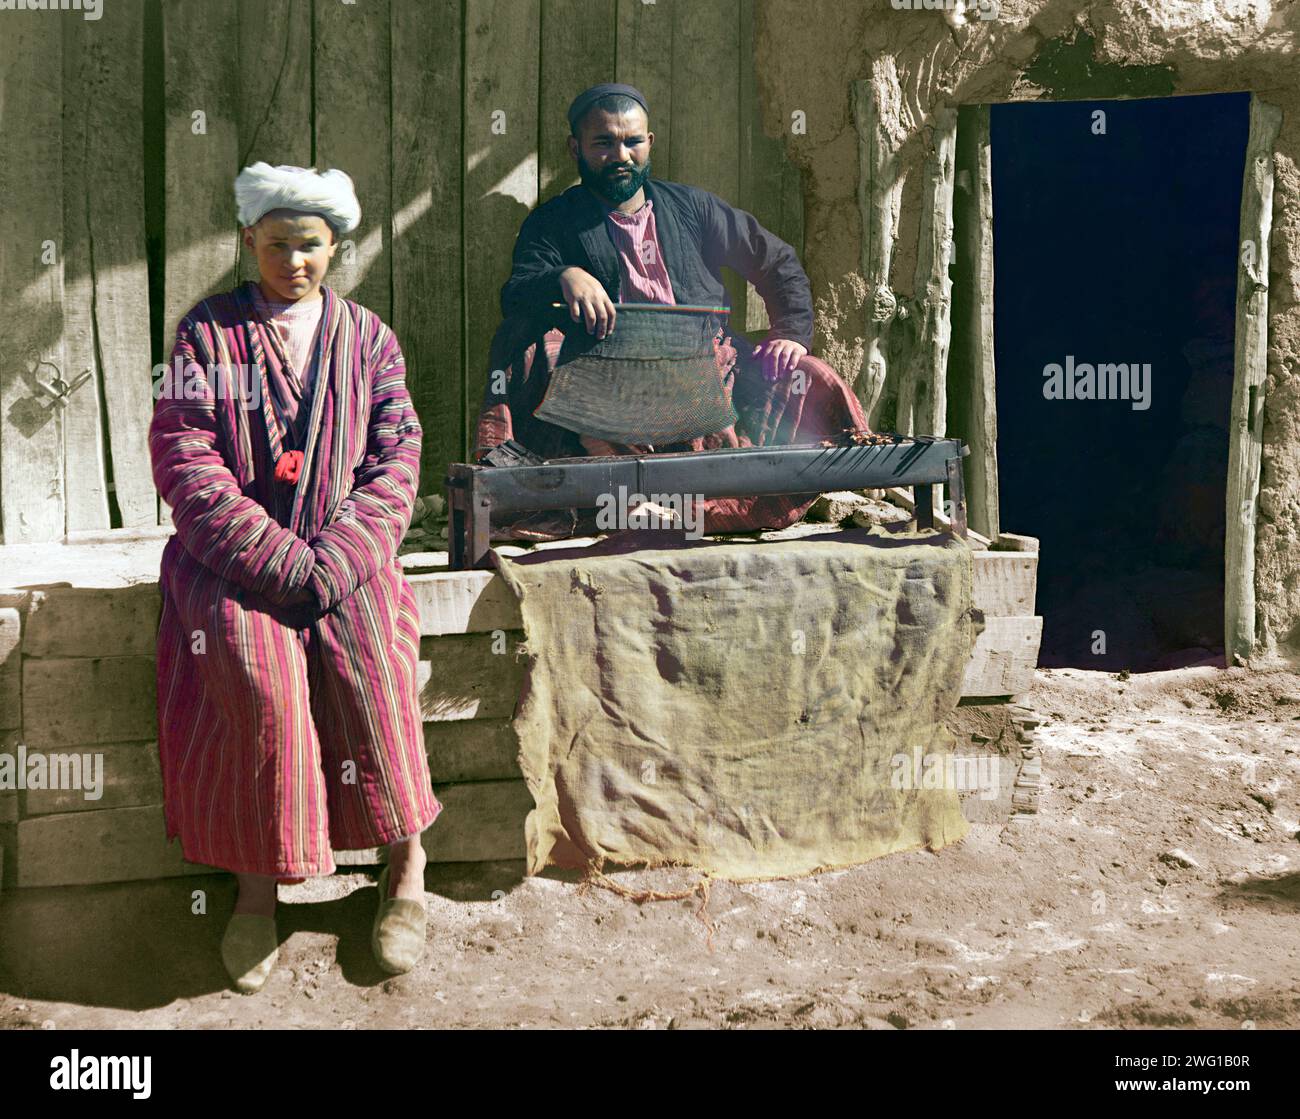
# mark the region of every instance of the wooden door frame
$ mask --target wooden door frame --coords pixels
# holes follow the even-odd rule
[[[971,528],[995,540],[1000,531],[993,314],[993,251],[990,102],[937,111],[925,132],[924,193],[915,291],[926,298],[900,299],[888,288],[897,225],[900,188],[899,145],[885,128],[870,80],[854,81],[852,95],[861,153],[859,199],[863,220],[863,274],[870,288],[866,344],[869,367],[859,394],[874,425],[886,393],[886,366],[891,363],[890,333],[898,332],[906,343],[892,380],[900,398],[898,430],[910,432],[915,422],[937,424],[931,434],[946,436],[949,397],[966,420],[968,516]],[[1240,220],[1233,382],[1226,489],[1224,640],[1226,665],[1247,664],[1257,645],[1255,549],[1268,343],[1268,285],[1275,149],[1282,111],[1251,94]],[[946,256],[935,238],[946,227],[962,317],[950,322],[951,300],[938,272]],[[967,367],[967,376],[951,379],[952,361],[927,369],[930,360],[948,351],[950,337],[954,356]],[[930,405],[920,415],[914,410],[919,388]],[[951,236],[955,214],[958,237]]]
[[[1226,664],[1247,663],[1256,646],[1255,541],[1259,490],[1268,341],[1268,284],[1275,148],[1282,117],[1281,109],[1250,95],[1249,126],[1242,190],[1234,348],[1234,380],[1230,414],[1226,512],[1224,625]]]

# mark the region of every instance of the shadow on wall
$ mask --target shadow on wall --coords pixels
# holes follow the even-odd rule
[[[24,239],[79,240],[85,251],[60,253],[64,299],[36,287],[19,314],[0,323],[6,378],[0,456],[8,464],[5,518],[41,540],[77,530],[154,524],[158,513],[147,456],[148,369],[169,357],[177,317],[203,297],[254,275],[239,249],[231,185],[240,168],[253,160],[344,168],[357,182],[363,221],[328,282],[381,315],[395,330],[407,359],[408,385],[424,430],[421,489],[439,491],[446,463],[463,459],[489,373],[489,350],[517,231],[534,205],[574,182],[564,111],[575,92],[613,77],[646,90],[658,139],[657,173],[716,189],[802,241],[802,197],[781,143],[757,131],[750,5],[652,4],[590,0],[578,14],[539,0],[468,6],[450,0],[345,4],[282,0],[139,0],[105,5],[102,20],[54,20],[45,13],[11,13],[6,21],[24,33],[0,38],[0,103],[14,107],[3,123],[20,157],[5,164],[4,178],[28,204],[10,209],[16,251],[0,261],[0,275],[21,298],[38,275]],[[64,348],[72,372],[95,371],[64,416],[16,356]]]

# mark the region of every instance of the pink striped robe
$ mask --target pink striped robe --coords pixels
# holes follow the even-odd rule
[[[274,481],[274,445],[283,434],[247,396],[264,367],[278,373],[282,359],[278,345],[253,308],[250,284],[200,303],[180,322],[172,359],[202,381],[202,399],[159,398],[149,434],[155,484],[170,507],[176,529],[163,554],[160,579],[163,601],[157,655],[159,734],[168,839],[180,836],[185,859],[237,871],[289,878],[333,872],[333,851],[383,845],[426,829],[442,810],[431,788],[418,697],[419,622],[416,602],[396,557],[416,497],[422,431],[406,388],[404,358],[392,332],[374,313],[324,287],[319,367],[303,449],[306,456],[296,488]],[[305,587],[323,612],[314,620],[283,600]]]

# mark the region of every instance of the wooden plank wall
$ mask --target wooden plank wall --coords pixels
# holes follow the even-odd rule
[[[440,490],[446,463],[462,456],[464,372],[463,300],[462,114],[461,109],[463,31],[460,0],[391,0],[390,31],[394,152],[402,153],[392,161],[393,228],[392,265],[393,322],[407,362],[407,385],[423,426],[422,491]]]
[[[202,298],[234,287],[239,241],[231,190],[241,151],[239,132],[240,46],[238,35],[239,0],[168,0],[162,6],[163,55],[165,62],[165,220],[164,341],[169,356],[178,321]]]
[[[740,6],[739,92],[738,115],[739,127],[739,204],[753,213],[762,225],[790,243],[802,259],[804,236],[803,193],[801,171],[785,158],[782,138],[768,136],[765,131],[760,106],[759,80],[754,67],[754,0],[743,0]],[[752,336],[770,326],[763,302],[751,284],[744,285],[745,330]],[[780,118],[785,129],[792,127],[791,106],[779,106]]]
[[[313,32],[310,20],[304,18],[303,5],[292,0],[238,0],[237,145],[237,169],[259,161],[310,166],[313,158],[312,59]],[[257,279],[256,259],[238,242],[238,280]],[[233,215],[233,198],[228,205]]]
[[[488,351],[518,227],[530,209],[578,181],[567,147],[565,110],[576,91],[601,80],[631,81],[651,103],[655,175],[705,187],[756,213],[766,226],[802,250],[802,200],[798,174],[784,159],[781,140],[763,133],[752,56],[753,0],[207,0],[115,0],[95,22],[67,13],[10,13],[0,53],[6,77],[0,115],[4,196],[26,200],[0,214],[0,272],[19,309],[0,329],[0,521],[4,543],[59,539],[67,532],[168,523],[153,488],[147,446],[153,366],[169,358],[177,322],[197,301],[256,276],[255,262],[241,244],[231,187],[240,168],[258,160],[348,170],[358,186],[363,224],[340,245],[327,282],[379,313],[395,329],[407,359],[408,383],[424,428],[422,492],[440,492],[446,463],[463,458],[486,384]],[[742,280],[727,277],[738,321],[758,330],[767,322]]]
[[[64,414],[48,387],[67,374],[64,344],[64,271],[61,90],[62,29],[43,12],[5,14],[5,33],[0,39],[0,71],[3,75],[0,115],[0,218],[0,287],[8,304],[0,332],[0,516],[6,543],[21,543],[55,539],[63,532],[65,495],[62,453]]]
[[[72,394],[68,417],[80,396],[83,412],[91,413],[95,394],[101,403],[104,456],[86,450],[69,422],[66,432],[68,530],[106,528],[98,507],[88,511],[81,505],[80,479],[89,473],[94,482],[105,476],[112,522],[131,528],[154,524],[157,506],[146,439],[152,407],[147,258],[138,251],[145,238],[143,142],[143,0],[129,0],[122,4],[102,6],[98,21],[64,20],[65,82],[64,198],[67,277],[83,287],[80,292],[65,288],[65,341],[71,381],[87,378]],[[74,314],[90,319],[80,330],[71,327]],[[69,146],[76,136],[81,142],[80,151]]]
[[[566,112],[576,92],[601,82],[626,79],[615,77],[618,6],[614,0],[544,0],[541,10],[541,36],[538,132],[539,170],[539,202],[545,202],[580,181],[568,147],[569,129]]]
[[[510,271],[510,256],[520,222],[537,203],[538,155],[540,0],[465,0],[464,165],[463,193],[464,253],[464,303],[467,363],[462,402],[465,430],[469,431],[478,414],[488,380],[490,343],[500,321],[499,292]],[[441,489],[425,483],[424,490]]]
[[[364,0],[355,4],[315,3],[315,83],[314,160],[319,167],[342,167],[352,176],[362,207],[361,226],[346,236],[330,268],[336,290],[366,306],[395,327],[391,314],[391,165],[393,161],[389,55],[389,0]]]
[[[165,840],[162,782],[156,737],[155,654],[161,603],[156,582],[113,588],[56,586],[0,597],[0,741],[70,756],[103,754],[101,797],[88,801],[80,789],[0,790],[0,836],[8,832],[5,881],[35,887],[149,879],[208,871],[182,860],[180,847]],[[426,750],[435,793],[457,825],[431,827],[421,839],[433,862],[522,859],[531,796],[518,764],[519,743],[511,720],[523,685],[522,622],[518,601],[499,576],[489,571],[409,572],[420,619],[419,697]],[[964,671],[961,695],[984,700],[1018,695],[1032,684],[1043,620],[1034,614],[1038,560],[1036,552],[975,551],[972,558],[972,600],[986,620]],[[366,865],[383,861],[381,849],[335,853],[339,864]]]

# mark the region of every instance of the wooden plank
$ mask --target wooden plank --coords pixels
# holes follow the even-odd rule
[[[863,228],[861,267],[869,295],[862,370],[853,387],[873,428],[877,428],[889,370],[890,340],[898,301],[890,286],[890,272],[895,244],[902,184],[898,163],[899,139],[887,126],[891,114],[880,102],[898,83],[892,58],[886,56],[872,63],[872,78],[850,82],[854,120],[859,139],[859,178],[858,199]]]
[[[1042,617],[986,617],[984,631],[978,636],[971,658],[964,672],[961,697],[1014,696],[1026,690],[1032,683],[1041,641]]]
[[[973,604],[988,616],[1030,616],[1034,615],[1038,564],[1038,555],[984,551],[977,551],[972,555],[973,573]]]
[[[523,627],[517,598],[495,571],[456,571],[407,576],[419,604],[422,636],[430,636],[498,630],[517,630]]]
[[[770,158],[769,140],[764,133],[754,57],[754,19],[753,0],[740,0],[737,6],[739,19],[737,69],[738,83],[738,191],[734,204],[753,214],[765,228],[779,236],[780,198],[780,160]],[[750,334],[758,334],[770,328],[770,318],[761,297],[752,283],[745,281],[739,303],[733,302],[732,324]]]
[[[735,0],[693,0],[689,3],[676,3],[673,10],[672,73],[674,116],[673,180],[708,189],[733,205],[739,204],[740,186],[740,18]],[[736,322],[743,325],[747,281],[729,268],[722,269],[730,306],[736,308]]]
[[[393,325],[406,359],[406,382],[423,429],[419,493],[442,492],[447,463],[465,460],[465,369],[463,343],[464,313],[461,170],[463,166],[461,52],[463,30],[460,0],[391,0],[391,32],[393,129],[393,176],[392,253]]]
[[[4,13],[4,34],[0,39],[0,73],[4,73],[4,93],[0,100],[0,232],[0,288],[5,294],[4,324],[0,332],[0,523],[5,544],[58,540],[65,528],[64,440],[62,407],[44,386],[71,381],[63,347],[64,260],[62,158],[62,23],[45,12]]]
[[[17,886],[36,887],[84,885],[209,873],[225,873],[214,868],[184,861],[179,840],[167,842],[163,807],[153,805],[39,816],[21,820],[17,826]]]
[[[9,859],[12,865],[13,856],[16,846],[14,840],[16,833],[14,827],[20,816],[19,805],[19,789],[0,789],[0,844],[7,845]],[[16,764],[19,748],[23,743],[21,730],[17,729],[0,730],[0,755],[8,755],[15,760],[12,764]],[[4,856],[0,854],[0,872],[4,871],[3,862]]]
[[[1281,110],[1252,95],[1241,207],[1239,269],[1236,308],[1234,378],[1229,431],[1229,459],[1226,500],[1225,581],[1225,655],[1228,665],[1251,658],[1256,644],[1255,539],[1261,460],[1265,386],[1267,377],[1269,244],[1272,221],[1274,149],[1281,124]]]
[[[424,723],[424,736],[431,778],[435,784],[456,782],[518,779],[521,775],[518,759],[519,747],[518,739],[509,718],[460,721],[432,721]]]
[[[522,685],[523,667],[516,657],[520,634],[507,634],[501,641],[489,635],[448,636],[422,639],[418,675],[422,716],[425,721],[447,721],[512,717]]]
[[[957,109],[945,107],[935,110],[930,126],[929,144],[922,171],[922,191],[920,227],[914,286],[918,334],[916,347],[900,382],[895,429],[902,433],[944,436],[946,425],[946,370],[951,331],[950,311],[951,287],[948,265],[951,251],[954,166]]]
[[[361,225],[345,236],[333,259],[328,278],[329,286],[376,313],[387,323],[391,316],[391,165],[393,158],[390,106],[390,29],[388,0],[360,0],[350,4],[314,4],[315,34],[315,156],[318,169],[340,168],[352,177],[361,207]]]
[[[0,731],[22,728],[21,688],[22,617],[18,609],[11,607],[0,607]]]
[[[995,551],[1018,552],[1029,552],[1036,553],[1040,550],[1038,538],[1023,535],[1001,532],[997,538],[989,545],[990,549]]]
[[[332,851],[336,867],[367,866],[382,866],[387,860],[386,848],[376,847],[372,848]]]
[[[679,178],[673,166],[673,42],[676,0],[659,0],[651,5],[641,0],[617,0],[616,81],[634,86],[643,94],[649,107],[650,127],[655,136],[652,152],[653,176],[670,180]]]
[[[784,136],[791,123],[789,116],[782,118],[782,133],[774,138],[765,131],[755,61],[754,24],[754,0],[741,0],[738,8],[740,21],[738,67],[739,85],[739,195],[737,204],[755,215],[764,227],[790,244],[801,258],[803,249],[803,204],[802,177],[798,168],[786,158]],[[745,287],[743,324],[746,333],[755,334],[768,330],[770,323],[765,305],[753,285],[747,282]],[[733,323],[743,321],[733,315]]]
[[[23,728],[27,746],[40,749],[147,740],[157,734],[155,658],[151,656],[117,656],[97,658],[23,658]]]
[[[90,161],[95,132],[102,128],[99,111],[106,103],[93,101],[95,81],[92,73],[93,35],[86,20],[63,20],[63,92],[66,109],[63,122],[64,258],[64,349],[69,373],[66,379],[80,387],[70,392],[64,412],[65,439],[66,523],[68,531],[83,529],[108,529],[111,523],[104,424],[101,405],[103,370],[99,367],[95,335],[95,276],[92,272],[90,202],[100,172]],[[149,521],[155,520],[156,506],[151,502]]]
[[[438,818],[422,835],[422,843],[430,862],[479,862],[524,859],[524,824],[533,802],[523,781],[513,780],[439,786],[434,790],[445,808]],[[338,866],[379,866],[387,861],[387,853],[382,847],[333,853]]]
[[[955,281],[953,291],[952,347],[948,365],[949,381],[950,433],[963,439],[972,451],[964,465],[970,525],[988,537],[997,537],[1000,521],[997,464],[996,382],[993,314],[994,298],[990,106],[962,106],[959,110],[955,171],[954,208]]]
[[[52,587],[15,593],[0,603],[29,613],[24,652],[35,657],[87,657],[118,655],[153,655],[162,598],[156,581],[121,587]],[[522,623],[517,600],[497,574],[487,571],[440,572],[407,575],[420,611],[422,635],[426,636],[520,630]]]
[[[72,87],[65,91],[65,106],[76,106],[64,119],[81,116],[81,147],[65,167],[66,215],[77,220],[78,256],[67,258],[72,275],[88,278],[92,335],[81,334],[76,344],[77,360],[68,355],[73,381],[87,369],[93,374],[73,396],[101,392],[109,446],[110,486],[119,524],[128,527],[156,524],[156,492],[152,478],[147,436],[153,405],[150,379],[142,375],[151,363],[142,145],[123,141],[124,137],[143,136],[143,0],[106,6],[99,21],[69,20],[65,22],[65,51],[70,52]],[[70,429],[66,452],[70,466],[83,455]],[[98,527],[97,517],[86,524],[73,524],[70,516],[68,528]],[[99,408],[82,407],[97,418]],[[103,468],[93,463],[92,474]]]
[[[111,544],[120,547],[137,542],[165,542],[174,532],[174,526],[154,524],[129,528],[120,528],[105,530],[87,530],[71,531],[65,534],[62,543],[68,545]]]
[[[71,766],[80,764],[81,783],[79,788],[26,789],[22,794],[23,817],[81,811],[95,811],[143,805],[159,805],[163,803],[163,786],[157,740],[148,742],[101,744],[57,750],[46,755],[50,773],[75,773]],[[80,763],[70,761],[74,755],[81,755]]]
[[[30,615],[25,652],[32,657],[83,657],[153,653],[162,599],[156,580],[122,587],[52,587],[13,593],[0,600],[0,605],[27,611]],[[501,578],[491,571],[442,571],[407,575],[420,611],[422,636],[433,637],[438,635],[520,630],[522,623],[517,600]]]
[[[915,510],[915,502],[913,496],[908,490],[901,487],[889,487],[883,490],[885,500],[911,512]],[[966,537],[971,546],[983,549],[992,548],[992,542],[980,533],[968,527]],[[952,529],[952,519],[943,511],[936,509],[933,515],[936,526],[946,529]]]
[[[539,120],[539,201],[545,201],[580,181],[576,166],[568,148],[569,129],[566,112],[575,95],[592,85],[615,80],[616,0],[542,0],[541,15]]]
[[[239,154],[236,171],[263,160],[273,166],[286,164],[307,167],[312,166],[312,25],[302,7],[291,0],[238,0],[239,81],[238,86],[238,132]],[[255,255],[244,248],[240,239],[237,280],[255,280],[259,277]]]
[[[422,844],[430,862],[465,862],[521,859],[525,858],[525,820],[535,805],[524,780],[511,780],[435,786],[435,793],[443,806],[443,811],[433,825],[421,835]]]
[[[179,319],[204,297],[234,287],[239,227],[234,216],[233,179],[239,168],[238,106],[239,92],[237,0],[171,0],[162,6],[166,96],[165,250],[164,347],[169,357]]]
[[[31,592],[23,652],[28,657],[85,658],[115,656],[154,656],[161,609],[159,584],[150,583],[118,588],[55,587]]]
[[[540,0],[465,0],[464,205],[466,347],[465,430],[474,431],[487,384],[491,341],[500,323],[500,290],[510,273],[511,255],[520,225],[538,199],[538,107]]]

